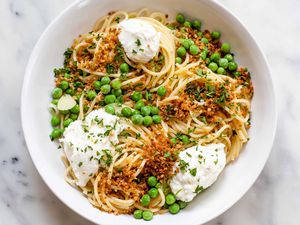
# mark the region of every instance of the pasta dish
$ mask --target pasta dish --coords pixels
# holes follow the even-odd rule
[[[164,13],[141,9],[140,11],[130,12],[121,11],[111,12],[96,21],[92,31],[78,36],[64,54],[64,64],[62,68],[54,69],[55,81],[50,108],[52,113],[51,124],[53,128],[49,138],[56,141],[62,150],[62,159],[66,166],[66,181],[80,191],[94,207],[106,212],[117,214],[132,214],[137,219],[151,220],[154,214],[170,213],[176,214],[186,207],[196,196],[214,183],[227,164],[235,160],[239,155],[243,146],[249,139],[247,131],[250,127],[250,105],[253,93],[250,73],[247,68],[239,66],[228,42],[221,42],[221,32],[201,29],[201,20],[190,20],[180,13],[176,14],[176,20],[172,21]]]

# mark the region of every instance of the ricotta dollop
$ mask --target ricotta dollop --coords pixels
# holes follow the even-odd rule
[[[100,166],[108,166],[111,162],[112,156],[111,151],[118,142],[118,136],[120,133],[126,126],[122,124],[119,117],[107,113],[102,109],[95,110],[88,114],[84,121],[78,120],[73,122],[66,128],[60,141],[64,147],[64,150],[77,179],[77,185],[84,187],[88,181],[98,170]]]
[[[177,199],[187,202],[191,201],[195,196],[203,190],[210,186],[214,183],[221,172],[224,168],[226,163],[226,157],[223,144],[211,144],[207,146],[202,146],[200,145],[191,147],[179,153],[179,162],[175,163],[174,170],[180,171],[170,180],[170,186],[172,191],[176,196]]]
[[[118,25],[121,31],[118,37],[123,47],[128,58],[136,62],[145,63],[151,60],[157,53],[159,49],[160,37],[160,33],[156,31],[154,27],[146,21],[139,19],[129,19],[123,21]]]

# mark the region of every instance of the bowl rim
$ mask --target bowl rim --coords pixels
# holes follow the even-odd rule
[[[100,224],[99,221],[96,221],[86,215],[81,211],[71,205],[60,196],[56,191],[51,183],[47,179],[46,175],[41,172],[38,166],[37,158],[34,157],[33,151],[30,147],[30,137],[29,132],[25,132],[29,129],[25,124],[26,117],[25,114],[25,95],[29,81],[30,75],[33,68],[34,61],[38,56],[39,49],[42,41],[45,37],[50,29],[61,19],[61,17],[73,8],[86,0],[76,0],[61,11],[48,25],[45,30],[41,34],[32,51],[25,70],[25,76],[24,76],[21,94],[21,121],[23,133],[27,149],[34,165],[39,174],[43,181],[55,196],[70,209],[77,214],[91,222],[95,223]],[[246,33],[253,41],[256,44],[258,52],[261,54],[263,62],[266,65],[266,69],[269,75],[270,87],[271,94],[274,105],[274,110],[273,115],[274,119],[273,124],[274,128],[271,135],[269,140],[270,144],[265,160],[261,165],[259,171],[253,180],[247,188],[241,194],[230,200],[228,204],[211,216],[202,223],[206,223],[219,216],[229,209],[234,205],[246,194],[256,181],[260,175],[264,168],[272,150],[274,142],[276,132],[277,128],[278,116],[278,111],[276,99],[276,95],[274,86],[274,82],[272,77],[268,61],[260,45],[256,40],[252,34],[241,20],[229,9],[221,3],[216,0],[205,0],[211,3],[213,7],[218,7],[222,10],[225,11],[243,27]],[[187,223],[187,225],[195,225],[193,224]],[[98,3],[101,4],[101,1]]]

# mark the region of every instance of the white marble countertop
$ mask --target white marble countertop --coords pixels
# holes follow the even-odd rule
[[[300,1],[294,0],[255,0],[249,1],[219,0],[226,6],[233,11],[249,29],[265,52],[268,58],[275,84],[279,114],[278,128],[273,150],[265,168],[256,183],[241,200],[225,213],[207,224],[212,225],[228,224],[233,225],[254,225],[258,224],[269,225],[295,225],[300,224],[300,152],[298,144],[300,136],[300,120],[297,116],[300,111],[300,101],[296,99],[300,96],[300,47],[299,43],[300,37]],[[0,0],[0,63],[2,71],[0,77],[0,199],[0,225],[7,225],[75,225],[92,224],[74,213],[55,197],[42,181],[35,168],[27,151],[22,133],[20,117],[20,100],[21,88],[25,67],[33,47],[42,32],[54,17],[74,0]]]

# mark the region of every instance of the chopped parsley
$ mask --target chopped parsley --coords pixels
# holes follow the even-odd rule
[[[93,43],[89,45],[88,49],[95,49],[96,47],[96,43],[93,42]]]
[[[197,170],[197,168],[194,168],[190,170],[190,174],[193,176],[196,176]]]
[[[73,52],[74,51],[70,48],[66,48],[68,49],[64,52],[65,59],[64,60],[64,64],[65,68],[69,63],[71,58],[71,56]]]
[[[108,167],[112,162],[112,158],[113,158],[111,154],[110,150],[106,149],[104,149],[101,151],[105,153],[105,154],[101,156],[100,160],[102,160]]]
[[[217,158],[214,162],[215,166],[216,165],[218,164],[218,160]]]
[[[135,42],[135,43],[137,46],[141,46],[141,42],[140,39],[137,39]]]
[[[179,166],[182,173],[183,171],[183,173],[187,171],[186,170],[189,165],[190,164],[184,161],[185,160],[180,160],[179,162]]]
[[[191,158],[192,156],[190,153],[186,152],[186,155]]]
[[[107,64],[106,67],[106,71],[108,74],[112,74],[115,73],[115,67],[111,64]]]
[[[119,23],[120,21],[120,17],[118,16],[115,18],[115,22]]]
[[[119,42],[116,47],[117,53],[114,58],[114,59],[116,62],[120,62],[124,60],[124,54],[121,43]]]
[[[169,158],[171,155],[172,154],[168,151],[164,153],[164,157],[167,158]]]
[[[216,93],[215,87],[208,84],[206,84],[206,97],[210,98],[214,97],[214,96]]]
[[[205,116],[203,116],[202,115],[201,120],[204,124],[207,124],[207,121]]]
[[[198,185],[195,190],[195,194],[196,192],[197,194],[203,191],[204,190],[203,186],[200,186]]]
[[[136,133],[136,139],[138,139],[142,136],[141,135],[140,133]]]

